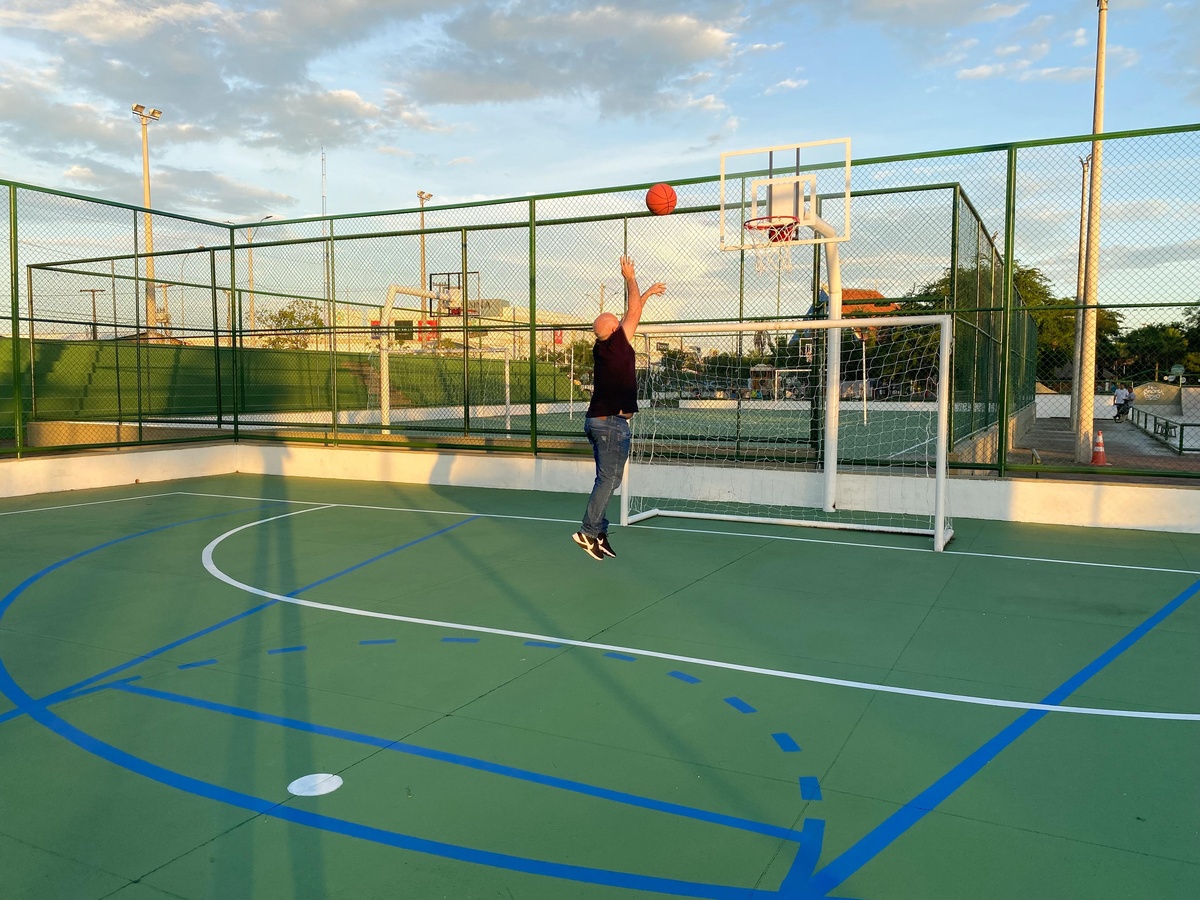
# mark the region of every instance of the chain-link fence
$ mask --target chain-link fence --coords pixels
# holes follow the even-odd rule
[[[821,248],[793,247],[761,267],[751,252],[719,250],[720,183],[713,177],[679,180],[676,212],[654,217],[644,208],[645,185],[379,213],[231,226],[9,184],[2,259],[10,278],[10,316],[0,329],[0,453],[227,438],[585,452],[581,426],[591,384],[591,322],[599,312],[624,310],[618,256],[633,254],[641,282],[665,281],[668,292],[651,300],[644,321],[670,324],[826,317],[831,277]],[[953,465],[961,471],[1097,473],[1087,452],[1103,430],[1110,472],[1185,476],[1200,473],[1200,370],[1200,125],[1104,136],[1096,276],[1090,289],[1085,275],[1092,140],[1086,137],[858,161],[852,165],[851,239],[839,246],[843,316],[953,312]],[[892,384],[881,343],[864,337],[843,347],[844,381],[878,397],[925,387]],[[841,168],[812,167],[822,217],[842,217]],[[747,350],[746,367],[784,365],[790,335],[778,334]],[[725,230],[737,233],[747,209],[726,200]],[[1133,409],[1118,412],[1111,399],[1120,384],[1133,390]],[[695,389],[703,393],[705,360],[693,361]]]

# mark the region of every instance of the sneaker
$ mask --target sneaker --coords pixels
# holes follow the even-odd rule
[[[604,554],[602,553],[598,539],[589,536],[580,531],[573,534],[572,538],[574,542],[584,549],[586,553],[594,559],[600,561],[604,560]]]
[[[612,558],[616,558],[617,555],[610,545],[607,534],[603,533],[597,536],[596,542],[601,552],[606,556]]]

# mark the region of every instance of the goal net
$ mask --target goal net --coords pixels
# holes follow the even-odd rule
[[[948,456],[951,318],[931,315],[813,321],[643,326],[638,345],[640,411],[633,421],[634,440],[622,494],[622,524],[630,524],[656,515],[931,535],[939,551],[953,534],[946,513],[946,464]]]

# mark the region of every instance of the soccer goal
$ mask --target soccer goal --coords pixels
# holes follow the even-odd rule
[[[638,343],[641,395],[621,502],[622,525],[663,516],[928,535],[940,551],[953,535],[946,505],[950,396],[951,317],[930,315],[827,320],[643,326]],[[671,345],[690,348],[683,352],[664,352]],[[846,404],[852,404],[854,415],[840,415]]]

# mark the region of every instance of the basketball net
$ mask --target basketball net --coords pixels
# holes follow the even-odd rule
[[[791,245],[787,242],[793,240],[798,223],[798,216],[776,215],[759,217],[747,220],[744,224],[744,230],[755,254],[757,273],[792,271]]]

